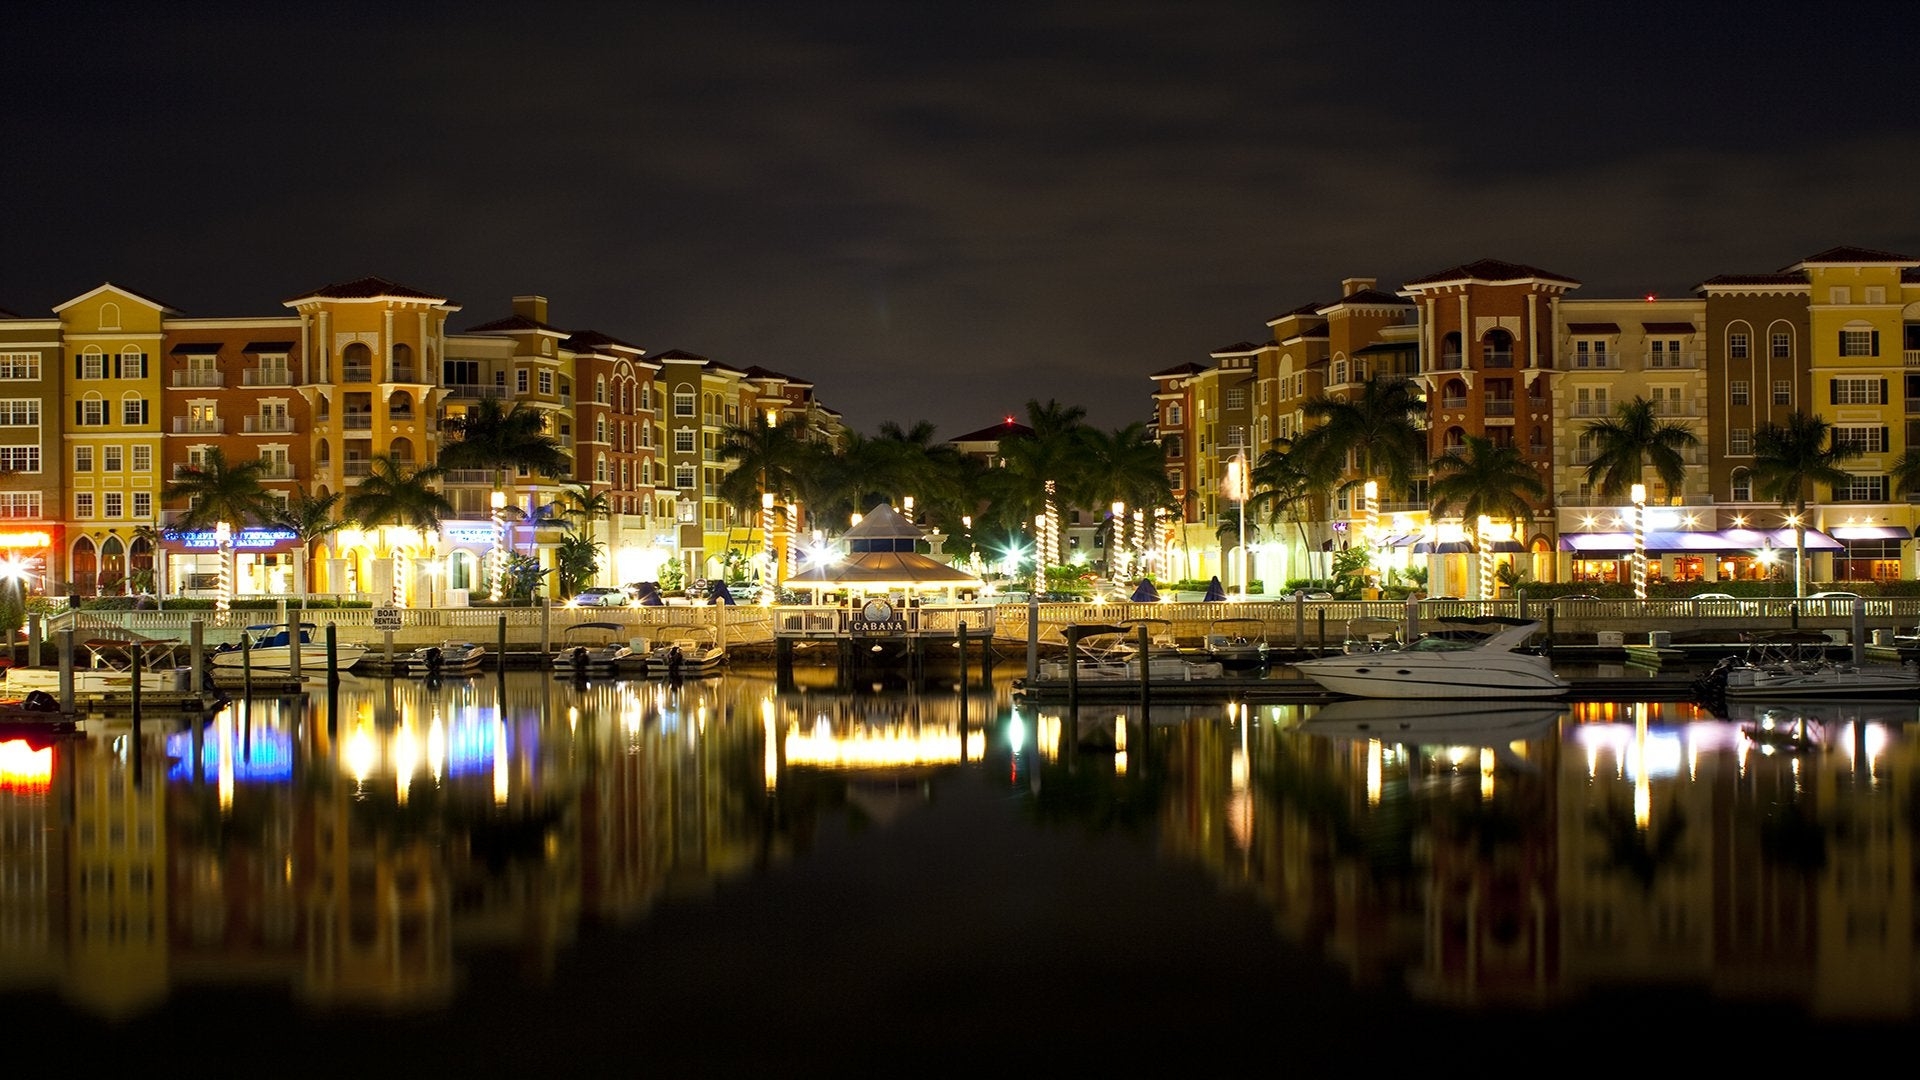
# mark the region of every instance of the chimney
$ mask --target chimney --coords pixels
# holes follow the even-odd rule
[[[1350,277],[1342,280],[1342,296],[1350,296],[1361,291],[1372,289],[1377,285],[1377,279],[1372,277]]]
[[[548,322],[548,298],[536,295],[523,295],[512,298],[512,306],[515,315],[544,324]]]

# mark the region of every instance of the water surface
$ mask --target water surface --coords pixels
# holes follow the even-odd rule
[[[92,722],[80,737],[0,751],[0,1014],[75,1065],[146,1061],[199,1072],[710,1073],[840,1074],[1107,1063],[1222,1075],[1247,1052],[1308,1064],[1374,1060],[1380,1045],[1552,1041],[1616,1047],[1647,1025],[1693,1032],[1714,1061],[1761,1056],[1767,1032],[1815,1031],[1860,1045],[1914,1033],[1916,975],[1914,702],[1747,706],[1724,718],[1682,702],[1586,701],[1492,707],[1363,702],[1155,707],[1020,705],[1005,681],[959,693],[953,677],[836,686],[832,671],[801,670],[798,686],[744,673],[684,682],[572,683],[531,672],[442,682],[345,678],[335,690],[232,706],[210,721]]]

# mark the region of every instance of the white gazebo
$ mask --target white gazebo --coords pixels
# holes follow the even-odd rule
[[[843,561],[814,566],[788,577],[782,584],[792,589],[811,592],[816,605],[825,591],[846,591],[850,597],[900,594],[909,601],[940,593],[953,600],[961,590],[980,590],[984,582],[977,576],[920,553],[917,548],[925,533],[885,503],[877,505],[842,536],[849,548]]]

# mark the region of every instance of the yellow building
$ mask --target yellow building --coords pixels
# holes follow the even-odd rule
[[[370,473],[372,458],[388,454],[408,467],[434,463],[437,457],[436,414],[442,400],[465,389],[449,370],[442,384],[442,362],[446,355],[446,321],[460,307],[444,298],[373,277],[302,293],[284,302],[301,317],[300,370],[292,375],[311,409],[312,494],[348,491]],[[437,538],[415,536],[409,529],[345,529],[315,546],[316,592],[366,592],[404,602],[425,594],[424,568],[433,564],[412,559],[435,550]]]
[[[1904,341],[1906,301],[1920,299],[1920,282],[1905,282],[1920,262],[1905,256],[1861,248],[1837,247],[1807,258],[1789,268],[1808,277],[1811,395],[1806,411],[1825,418],[1832,426],[1833,440],[1851,442],[1862,454],[1842,466],[1853,478],[1848,487],[1810,493],[1810,503],[1820,503],[1811,525],[1842,541],[1843,549],[1809,569],[1815,580],[1897,579],[1903,575],[1899,541],[1863,533],[1892,527],[1910,532],[1915,520],[1910,506],[1894,488],[1891,466],[1911,444],[1905,427],[1906,413]]]
[[[64,540],[69,591],[83,595],[127,591],[141,560],[151,569],[159,493],[163,485],[160,467],[162,448],[160,358],[165,318],[179,313],[155,300],[107,283],[54,308],[66,346],[67,428],[63,439],[66,469],[62,500],[69,523]]]

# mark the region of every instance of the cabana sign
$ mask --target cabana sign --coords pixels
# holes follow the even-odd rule
[[[850,621],[850,630],[857,634],[902,634],[906,629],[904,615],[896,610],[888,599],[875,597],[865,602],[856,618]]]

